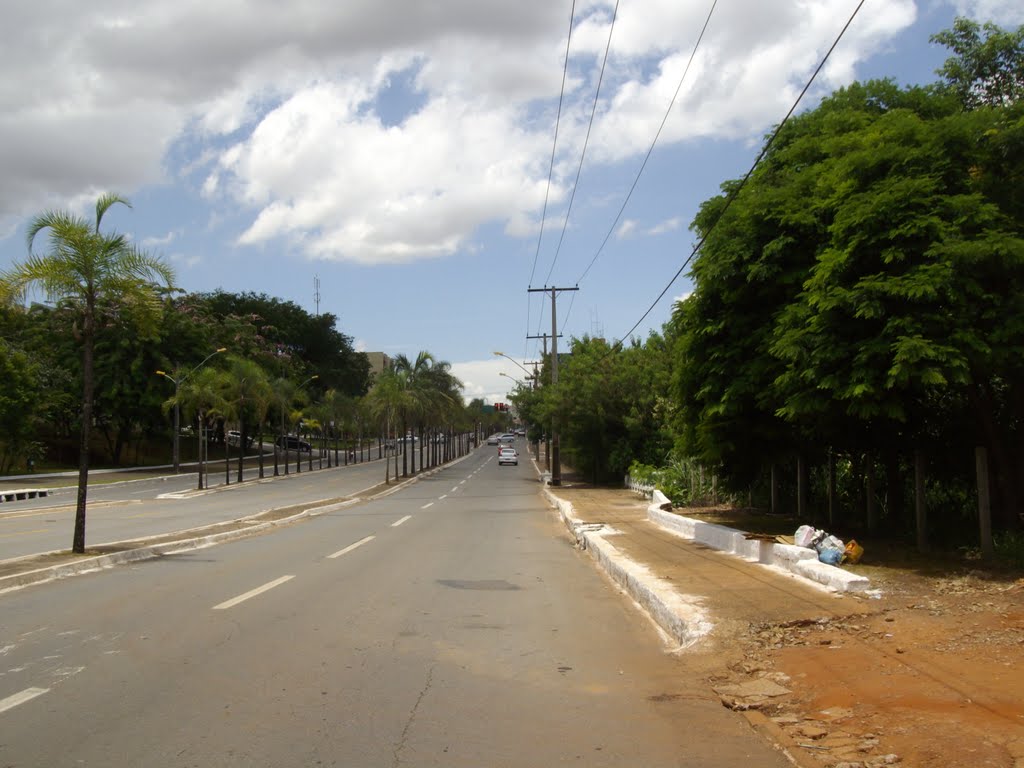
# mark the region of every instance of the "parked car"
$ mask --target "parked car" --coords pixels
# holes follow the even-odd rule
[[[302,452],[311,452],[311,447],[310,443],[294,436],[289,435],[285,437],[278,437],[276,441],[276,445],[287,450],[294,450]]]
[[[514,448],[506,447],[500,447],[498,455],[498,462],[499,466],[505,464],[518,465],[518,453]]]
[[[240,446],[241,442],[241,433],[236,430],[230,430],[227,434],[227,440],[229,445],[236,447]],[[251,435],[247,437],[246,448],[251,448],[254,442],[255,437]]]

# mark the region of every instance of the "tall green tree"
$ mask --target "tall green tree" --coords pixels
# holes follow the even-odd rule
[[[31,220],[27,232],[28,257],[5,272],[2,279],[3,291],[20,297],[33,288],[40,288],[48,299],[66,305],[76,316],[76,338],[81,346],[81,365],[83,384],[80,426],[79,479],[72,549],[77,553],[84,553],[90,440],[95,384],[94,347],[98,326],[109,322],[109,313],[120,307],[131,307],[143,323],[155,322],[159,315],[160,297],[157,284],[173,287],[173,272],[168,265],[140,250],[123,234],[100,232],[103,217],[112,206],[119,203],[131,207],[126,199],[107,193],[96,201],[94,223],[66,211],[49,211]],[[48,250],[41,255],[33,250],[37,236],[44,232],[47,238]]]
[[[19,461],[28,458],[38,406],[38,383],[36,366],[26,354],[0,339],[0,380],[4,381],[0,392],[0,473],[7,473]]]
[[[930,39],[947,47],[954,53],[938,71],[957,98],[968,110],[985,106],[1006,107],[1018,102],[1024,97],[1024,24],[1014,31],[1006,31],[992,23],[981,24],[963,17],[955,19],[953,28],[933,35]]]

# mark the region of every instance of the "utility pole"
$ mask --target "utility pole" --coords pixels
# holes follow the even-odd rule
[[[552,365],[552,384],[556,386],[558,379],[558,363],[557,340],[558,336],[556,304],[557,293],[561,291],[575,291],[579,290],[578,286],[570,288],[558,288],[553,286],[549,289],[545,288],[539,289],[528,288],[528,292],[542,292],[546,293],[550,290],[551,299],[552,343],[551,361]],[[561,482],[560,451],[559,442],[558,417],[557,413],[552,419],[551,440],[551,473],[550,486],[560,486]]]
[[[545,470],[551,471],[551,431],[549,428],[545,442]],[[542,364],[548,353],[547,342],[549,335],[545,333],[540,335],[527,336],[527,340],[534,339],[543,339],[543,349]],[[535,364],[534,384],[536,388],[540,380]],[[539,440],[538,440],[535,451],[539,460]]]

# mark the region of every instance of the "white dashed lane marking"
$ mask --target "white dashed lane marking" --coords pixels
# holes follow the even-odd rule
[[[346,554],[367,543],[373,540],[376,536],[370,535],[328,556],[329,559],[334,559]]]
[[[401,525],[412,517],[411,515],[407,515],[402,518],[391,524],[391,527],[397,527]]]
[[[294,575],[286,575],[243,594],[219,604],[213,607],[213,610],[225,610],[272,589],[294,578]]]
[[[12,695],[0,700],[0,713],[4,712],[22,704],[48,692],[49,688],[40,688],[32,687]]]
[[[422,506],[421,509],[426,509],[432,506],[433,506],[434,502],[430,502]]]

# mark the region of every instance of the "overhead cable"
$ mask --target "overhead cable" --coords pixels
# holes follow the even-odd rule
[[[606,47],[597,85],[591,114],[579,162],[575,179],[566,211],[563,221],[563,226],[557,247],[545,283],[549,281],[556,263],[564,237],[580,177],[598,104],[601,87],[609,53],[612,36],[616,22],[619,0],[616,0],[607,40]]]
[[[629,337],[646,318],[683,272],[703,245],[707,238],[721,220],[773,143],[794,112],[860,10],[866,0],[860,0],[850,17],[782,121],[772,133],[751,167],[739,183],[730,193],[718,216],[697,243],[690,254],[676,273],[647,310],[627,333],[613,345],[612,349],[622,344],[623,340]]]

